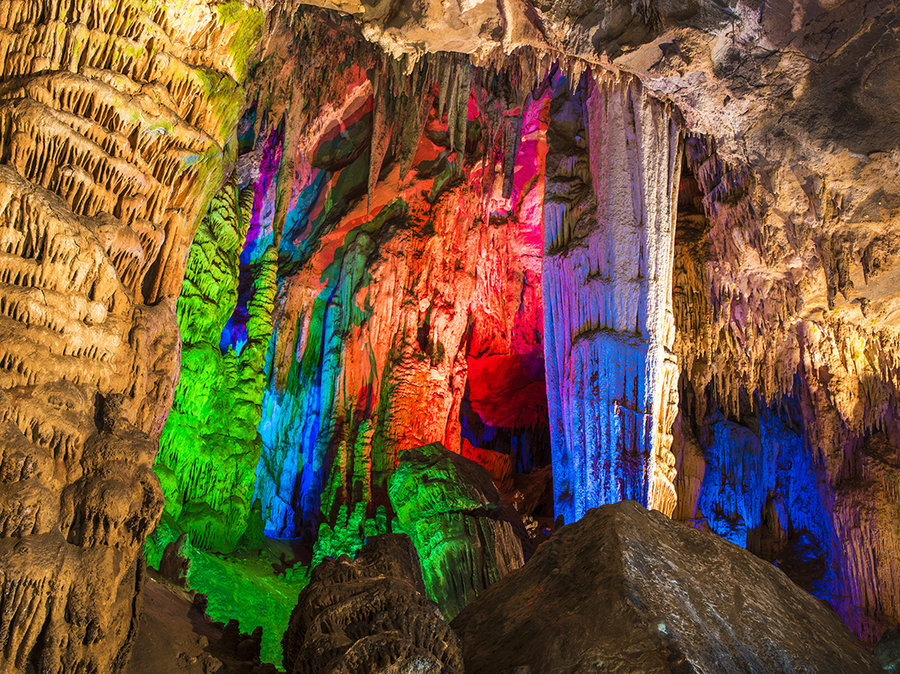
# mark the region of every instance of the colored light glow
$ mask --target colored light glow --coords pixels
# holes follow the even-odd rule
[[[189,589],[208,595],[207,615],[214,621],[226,622],[232,619],[238,620],[241,631],[249,634],[258,626],[262,626],[261,661],[280,665],[282,661],[281,639],[286,629],[298,595],[308,582],[308,567],[298,565],[277,576],[273,571],[273,564],[280,562],[266,551],[240,549],[226,556],[214,554],[192,546],[189,541],[182,545],[182,553],[191,560],[188,578]],[[144,556],[148,565],[157,569],[165,546],[177,537],[178,531],[164,518],[156,532],[147,539]]]
[[[801,428],[798,402],[785,397],[775,409],[758,402],[758,432],[717,415],[711,422],[712,442],[702,450],[707,464],[697,504],[710,528],[725,539],[758,553],[762,536],[783,538],[777,543],[781,550],[777,564],[804,566],[801,584],[814,595],[837,606],[838,583],[837,540],[824,490],[823,469],[814,465],[813,454]]]
[[[663,509],[674,507],[674,489],[660,466],[665,465],[669,430],[663,425],[663,410],[678,377],[665,341],[675,334],[669,330],[673,234],[672,197],[678,166],[678,131],[663,110],[642,99],[638,88],[596,83],[592,76],[586,74],[573,95],[562,77],[555,82],[553,111],[548,129],[547,171],[543,217],[544,248],[542,285],[544,304],[544,347],[553,459],[553,476],[556,514],[570,524],[592,507],[627,499]]]

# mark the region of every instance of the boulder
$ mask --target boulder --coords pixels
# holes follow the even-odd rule
[[[501,506],[500,497],[486,468],[447,449],[438,442],[402,452],[398,467],[389,480],[389,493],[401,529],[411,537],[422,560],[422,571],[428,596],[437,602],[446,616],[451,619],[481,591],[524,563],[523,541],[530,542],[520,516],[511,507]]]
[[[467,673],[611,671],[622,672],[787,672],[792,671],[877,672],[881,669],[829,607],[793,584],[781,570],[713,534],[688,527],[628,500],[590,510],[582,519],[557,531],[535,554],[528,565],[489,587],[451,622],[462,644]]]
[[[900,626],[891,630],[885,632],[874,650],[874,655],[886,672],[896,673],[900,672]]]
[[[309,585],[301,592],[283,639],[283,663],[287,674],[317,674],[323,672],[359,673],[378,672],[416,672],[421,674],[462,672],[462,658],[456,637],[443,619],[437,606],[425,597],[418,557],[409,537],[401,534],[372,536],[352,562],[346,555],[338,560],[327,558],[313,569]]]

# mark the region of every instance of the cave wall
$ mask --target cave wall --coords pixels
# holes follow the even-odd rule
[[[410,105],[418,97],[420,108],[394,112],[395,133],[379,141],[383,116],[369,80],[360,74],[338,118],[319,122],[326,131],[317,138],[304,181],[296,186],[282,243],[270,385],[263,398],[263,451],[257,485],[268,531],[276,536],[317,533],[320,547],[343,529],[359,542],[362,524],[386,503],[386,480],[402,450],[440,441],[451,449],[477,455],[478,434],[462,432],[461,409],[465,397],[483,424],[514,428],[535,422],[510,412],[501,378],[518,367],[522,377],[541,367],[540,242],[539,222],[541,118],[542,102],[528,104],[515,116],[517,141],[508,197],[503,196],[504,173],[486,175],[480,160],[500,139],[484,139],[493,129],[475,120],[490,117],[470,91],[471,66],[451,58],[420,66],[418,89],[397,92],[398,105]],[[381,144],[386,146],[379,179],[373,179],[372,155]],[[469,364],[488,373],[467,388]],[[442,93],[436,82],[444,78],[466,82]],[[411,86],[393,78],[383,86]],[[420,128],[406,129],[400,121]]]
[[[254,493],[268,534],[316,540],[315,559],[356,549],[364,537],[392,527],[384,484],[402,450],[437,441],[487,465],[499,485],[509,484],[511,472],[531,469],[544,422],[554,439],[557,510],[579,493],[568,521],[593,504],[630,495],[737,542],[786,568],[799,564],[795,580],[831,602],[856,632],[870,641],[895,620],[895,543],[889,523],[896,508],[896,361],[892,277],[896,209],[881,185],[897,168],[890,152],[872,152],[865,161],[833,145],[801,119],[810,97],[828,95],[816,68],[799,65],[790,43],[810,50],[807,33],[779,37],[738,12],[730,33],[703,11],[681,24],[659,16],[632,16],[626,41],[593,35],[607,49],[600,65],[582,78],[586,63],[549,48],[461,56],[440,51],[435,32],[395,61],[360,39],[356,23],[306,9],[294,16],[290,31],[274,22],[251,82],[253,140],[238,161],[241,185],[254,184],[253,215],[245,251],[277,246],[279,271],[260,427],[262,450]],[[856,55],[871,35],[849,32],[836,38]],[[786,72],[814,88],[785,99]],[[748,73],[731,63],[741,55],[762,67],[747,88]],[[585,456],[560,457],[568,434]],[[577,24],[557,13],[543,27],[567,25],[579,36]],[[767,121],[776,113],[786,120],[782,137]],[[364,35],[384,47],[384,41],[364,18]],[[780,40],[778,64],[760,51]],[[596,393],[592,377],[622,383]],[[616,262],[637,259],[649,266],[634,271]],[[872,70],[863,59],[839,68]],[[819,55],[837,58],[833,44]]]
[[[748,166],[730,167],[718,156],[710,139],[688,138],[684,162],[693,185],[678,226],[683,236],[676,244],[674,295],[677,352],[681,368],[681,407],[677,436],[679,506],[675,516],[705,526],[779,564],[800,584],[830,602],[853,631],[872,644],[897,620],[895,530],[883,524],[898,513],[894,470],[900,439],[897,434],[897,376],[896,335],[885,312],[876,320],[852,314],[863,304],[846,302],[855,293],[877,292],[871,277],[865,282],[866,248],[842,257],[846,276],[857,278],[856,291],[848,281],[843,294],[829,295],[820,255],[808,266],[783,265],[786,246],[817,247],[813,233],[795,224],[793,234],[802,238],[790,244],[783,239],[791,233],[772,221],[787,214],[777,208],[770,185]],[[868,225],[853,223],[850,214],[838,215],[834,196],[823,189],[815,204],[800,202],[825,214],[822,224],[834,228],[833,237],[868,240]]]
[[[0,501],[0,576],[3,610],[0,620],[0,669],[6,671],[109,672],[124,665],[135,632],[144,572],[139,550],[162,511],[162,493],[151,468],[177,379],[180,354],[174,306],[195,224],[222,177],[224,148],[241,111],[240,81],[247,52],[261,21],[261,13],[236,3],[225,10],[200,2],[147,6],[137,3],[36,1],[3,4],[0,70],[0,437],[3,497]]]

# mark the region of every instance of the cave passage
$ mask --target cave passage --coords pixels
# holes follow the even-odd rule
[[[705,400],[707,415],[689,422],[683,411],[697,407],[696,392],[679,385],[679,366],[693,375],[711,359],[689,340],[707,328],[709,310],[705,276],[710,186],[697,180],[699,162],[708,182],[719,164],[702,140],[686,133],[668,105],[649,95],[637,79],[596,73],[574,74],[555,66],[518,96],[492,89],[487,73],[447,55],[420,63],[406,80],[382,64],[369,71],[344,64],[339,101],[307,125],[249,107],[239,127],[237,170],[215,200],[196,237],[178,309],[184,342],[182,377],[155,466],[167,498],[164,524],[150,546],[153,560],[179,532],[189,532],[198,564],[192,579],[218,597],[210,610],[223,617],[235,611],[258,621],[261,610],[244,599],[252,586],[274,606],[276,632],[291,610],[283,595],[307,583],[307,572],[326,558],[352,556],[374,535],[403,531],[411,537],[421,560],[426,593],[451,618],[490,584],[522,565],[557,525],[575,523],[593,508],[627,499],[714,532],[787,569],[798,583],[827,599],[835,598],[834,526],[815,513],[821,468],[805,461],[806,439],[780,413],[798,401],[760,412],[767,430],[745,437],[746,422]],[[482,465],[490,479],[469,472],[458,456]],[[262,642],[269,655],[278,648],[270,634]],[[263,562],[246,563],[252,551],[263,551]],[[777,462],[790,462],[790,471],[771,472]]]

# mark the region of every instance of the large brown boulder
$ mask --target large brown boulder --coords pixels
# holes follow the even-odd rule
[[[467,673],[610,671],[623,672],[719,672],[760,671],[879,672],[879,666],[828,607],[792,583],[782,571],[714,535],[675,522],[630,500],[590,510],[582,519],[557,531],[536,553],[529,564],[489,587],[451,622],[462,644]]]

